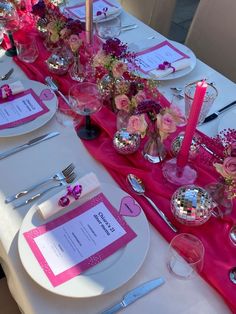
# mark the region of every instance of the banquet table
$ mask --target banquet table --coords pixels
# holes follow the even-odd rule
[[[70,298],[54,294],[44,289],[33,280],[25,270],[21,262],[18,251],[18,232],[23,220],[31,205],[26,205],[16,209],[4,203],[5,198],[24,186],[28,186],[62,169],[71,162],[75,164],[80,176],[92,171],[96,174],[100,181],[117,187],[117,184],[101,164],[100,164],[88,153],[83,144],[76,134],[73,128],[61,126],[54,117],[47,124],[40,128],[24,135],[5,138],[0,138],[0,152],[24,143],[33,138],[51,131],[59,131],[61,135],[11,156],[0,161],[1,184],[0,195],[0,261],[6,274],[9,288],[22,313],[28,314],[61,313],[74,314],[78,313],[85,314],[92,314],[99,313],[121,299],[126,292],[146,281],[162,276],[167,280],[165,284],[126,308],[123,312],[128,314],[137,313],[146,313],[151,314],[162,313],[169,314],[173,313],[190,314],[198,313],[207,314],[226,314],[231,312],[220,295],[198,275],[189,280],[179,280],[168,272],[166,265],[166,255],[168,247],[168,243],[156,229],[150,224],[150,246],[143,265],[129,281],[117,289],[107,294],[89,298]],[[205,78],[216,84],[219,94],[210,112],[212,112],[235,100],[236,90],[236,85],[222,75],[199,60],[197,60],[196,66],[192,72],[178,79],[160,82],[159,89],[167,99],[171,101],[172,96],[170,88],[174,86],[182,87],[187,83]],[[138,29],[122,32],[119,38],[126,43],[139,41],[145,38],[158,37],[165,38],[126,12],[121,12],[122,24],[138,24]],[[0,49],[0,75],[4,74],[9,68],[14,67],[13,79],[21,79],[26,78],[25,74],[12,60],[4,55],[4,50]],[[210,136],[216,135],[219,119],[198,127],[201,131]],[[53,195],[56,191],[52,191],[42,197],[42,201]]]

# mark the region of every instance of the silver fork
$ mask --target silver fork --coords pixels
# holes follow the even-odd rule
[[[31,203],[36,200],[42,196],[55,188],[57,188],[61,186],[66,186],[66,185],[71,183],[75,180],[76,176],[76,173],[74,172],[72,172],[69,176],[61,180],[60,183],[45,190],[39,193],[38,193],[30,198],[18,204],[14,205],[14,209],[22,206]]]
[[[72,163],[66,167],[66,168],[50,177],[36,184],[31,186],[28,188],[13,195],[8,197],[5,199],[5,203],[9,203],[27,194],[37,188],[46,183],[52,181],[50,180],[59,181],[64,180],[70,174],[71,174],[75,167],[73,163]]]

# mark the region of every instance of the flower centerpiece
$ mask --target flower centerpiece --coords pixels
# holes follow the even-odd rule
[[[130,76],[128,70],[128,65],[134,61],[135,55],[128,51],[127,45],[123,43],[117,38],[112,38],[114,39],[109,39],[104,43],[99,51],[95,55],[93,59],[93,66],[95,70],[95,76],[100,89],[104,98],[104,103],[108,105],[114,112],[116,108],[114,102],[115,96],[127,91],[129,88],[129,83]]]
[[[224,130],[218,135],[214,139],[216,145],[219,146],[223,144],[223,155],[224,157],[220,159],[220,162],[216,161],[212,162],[215,169],[220,176],[217,182],[208,185],[206,188],[210,193],[216,203],[216,207],[218,211],[218,214],[222,217],[231,213],[233,204],[233,200],[236,196],[236,131],[231,129],[227,130]]]

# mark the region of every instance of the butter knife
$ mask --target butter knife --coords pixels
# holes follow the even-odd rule
[[[214,113],[206,117],[204,121],[202,122],[204,123],[209,122],[215,119],[222,113],[228,109],[235,104],[236,104],[236,101],[233,101],[233,102],[227,105]]]
[[[0,160],[5,158],[11,155],[21,151],[27,148],[31,147],[44,141],[51,138],[56,136],[60,134],[59,132],[52,132],[47,134],[46,134],[33,139],[26,143],[19,146],[13,148],[2,153],[0,153]]]
[[[161,278],[154,279],[141,285],[127,293],[120,302],[114,305],[110,308],[102,312],[101,314],[113,314],[125,308],[129,305],[158,287],[164,284],[165,282],[164,278],[160,277]]]

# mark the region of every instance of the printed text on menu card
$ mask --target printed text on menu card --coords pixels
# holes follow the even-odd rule
[[[138,53],[137,54],[138,65],[141,71],[145,73],[149,73],[148,72],[158,68],[159,65],[166,61],[172,63],[178,60],[184,59],[185,58],[189,58],[189,56],[188,56],[174,47],[170,42],[166,41],[165,41],[161,43]]]
[[[39,97],[35,94],[33,90],[30,89],[26,91],[14,96],[9,100],[3,101],[5,102],[0,103],[0,130],[19,125],[33,120],[39,116],[49,111],[49,110]]]
[[[93,2],[93,16],[95,17],[97,16],[97,12],[103,12],[103,9],[106,8],[108,9],[107,12],[110,12],[111,10],[118,9],[116,6],[108,1],[104,0],[96,0],[94,1]],[[73,14],[75,16],[79,18],[84,19],[85,17],[85,4],[80,4],[82,5],[70,6],[72,7],[67,7],[66,10]]]
[[[101,193],[91,200],[69,212],[45,224],[24,233],[24,236],[36,258],[53,286],[57,286],[67,281],[100,262],[118,250],[136,237],[135,232],[130,228],[116,209],[114,209],[104,195]]]

